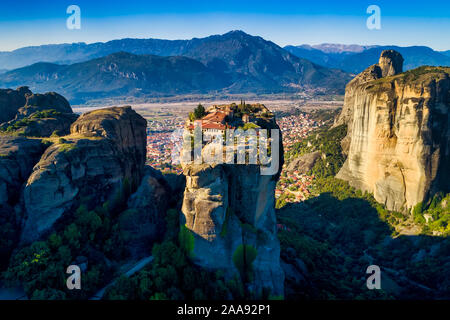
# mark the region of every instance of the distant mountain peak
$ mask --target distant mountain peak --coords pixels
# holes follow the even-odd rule
[[[323,44],[313,45],[311,47],[322,51],[328,53],[341,53],[346,52],[359,53],[371,48],[378,47],[375,45],[369,45],[347,44],[343,44],[325,43],[321,43]]]
[[[250,36],[250,35],[242,30],[232,30],[228,32],[222,35],[241,35]]]
[[[378,60],[378,58],[383,50],[395,50],[402,54],[405,60],[405,70],[413,69],[423,65],[438,66],[450,66],[450,53],[436,51],[426,46],[414,46],[402,47],[391,45],[387,46],[369,45],[355,45],[322,43],[324,44],[312,45],[286,46],[285,49],[297,57],[307,59],[317,64],[332,68],[336,68],[341,69],[347,72],[358,73],[364,70],[366,66],[375,64]]]

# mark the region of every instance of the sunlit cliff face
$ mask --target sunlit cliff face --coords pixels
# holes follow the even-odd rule
[[[340,121],[346,122],[349,127],[348,140],[348,157],[337,177],[348,181],[355,187],[374,193],[375,199],[391,210],[404,211],[425,200],[429,193],[449,186],[442,183],[448,161],[445,155],[448,151],[449,92],[450,84],[448,68],[421,70],[414,75],[412,71],[384,78],[374,73],[368,74],[369,68],[352,81],[347,87],[344,108]]]

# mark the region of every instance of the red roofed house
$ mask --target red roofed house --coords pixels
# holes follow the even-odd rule
[[[219,133],[223,134],[226,129],[233,128],[225,122],[228,113],[220,111],[216,111],[206,115],[200,120],[196,120],[195,123],[201,125],[203,134],[215,134]],[[188,128],[192,131],[195,127],[191,124]]]

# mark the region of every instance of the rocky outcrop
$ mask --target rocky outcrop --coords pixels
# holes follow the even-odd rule
[[[47,149],[40,160],[35,166],[25,185],[23,193],[23,202],[25,214],[25,220],[22,233],[22,242],[29,242],[38,238],[52,227],[55,222],[64,214],[80,204],[81,200],[91,206],[97,205],[107,201],[114,201],[126,180],[129,185],[138,185],[144,168],[146,147],[145,143],[146,121],[129,107],[119,108],[115,107],[93,111],[79,118],[72,126],[71,130],[72,134],[60,140]]]
[[[276,181],[272,176],[262,176],[258,165],[220,165],[212,166],[204,164],[187,166],[183,169],[186,176],[186,187],[182,209],[185,226],[192,231],[194,238],[194,243],[192,255],[194,262],[206,268],[215,269],[223,269],[232,275],[251,271],[252,287],[253,291],[258,292],[267,286],[273,295],[283,295],[283,289],[284,275],[279,262],[280,248],[276,233],[276,222],[274,206],[274,192]],[[245,250],[256,252],[256,256],[253,261],[248,261],[244,271],[239,266],[246,255]]]
[[[205,268],[214,270],[223,269],[230,277],[239,275],[250,291],[257,295],[267,290],[274,296],[284,295],[284,274],[280,264],[280,247],[276,232],[275,201],[274,192],[283,162],[283,152],[281,149],[278,172],[274,175],[261,175],[261,167],[257,164],[183,164],[183,172],[186,177],[186,186],[183,200],[181,237],[190,251],[191,259],[197,264]],[[278,128],[273,121],[273,128]]]
[[[58,94],[53,92],[42,94],[34,94],[26,87],[22,87],[15,90],[3,90],[3,92],[9,92],[10,97],[8,102],[0,102],[0,109],[2,106],[6,113],[3,123],[0,124],[0,130],[5,133],[17,135],[39,137],[48,137],[55,133],[59,135],[65,135],[69,133],[71,124],[79,117],[73,113],[69,103],[65,98]],[[0,101],[2,94],[0,91]]]
[[[26,111],[30,110],[33,112],[40,110],[46,110],[51,109],[63,113],[71,113],[73,112],[68,101],[62,96],[54,92],[48,92],[44,94],[32,94],[30,93],[26,95],[26,102],[23,109],[22,107],[19,112],[24,115],[30,115],[31,113]]]
[[[322,156],[321,152],[312,152],[296,158],[290,162],[288,166],[287,167],[287,171],[291,172],[296,170],[297,171],[301,174],[305,174],[311,170],[314,166],[318,159]]]
[[[141,257],[150,253],[153,242],[161,238],[165,230],[165,215],[169,205],[168,197],[171,193],[171,189],[160,171],[156,170],[149,166],[146,166],[144,172],[141,184],[133,195],[128,199],[128,209],[119,218],[119,228],[124,236],[124,240],[127,244],[128,249],[133,257]]]
[[[32,113],[30,117],[22,118],[16,117],[16,119],[0,125],[1,130],[7,133],[30,137],[49,137],[55,134],[59,136],[63,136],[69,134],[71,124],[77,119],[78,115],[71,113],[66,113],[66,114],[50,111],[46,112],[38,112]]]
[[[381,54],[378,64],[381,70],[381,76],[384,77],[392,76],[401,73],[403,69],[403,64],[404,60],[400,53],[397,52],[393,50],[384,50]]]
[[[37,139],[30,139],[23,137],[18,137],[0,136],[0,204],[8,204],[12,206],[18,202],[22,185],[28,178],[34,166],[39,160],[47,146]]]
[[[336,124],[348,124],[348,133],[342,144],[344,151],[349,155],[337,177],[348,181],[353,186],[373,193],[377,201],[385,204],[389,210],[406,211],[438,191],[450,192],[450,118],[449,114],[450,104],[450,68],[424,67],[401,73],[402,58],[397,52],[388,51],[382,53],[379,64],[370,67],[356,77],[347,85],[343,110]]]
[[[16,90],[8,89],[0,89],[0,123],[6,122],[14,119],[19,109],[19,108],[23,107],[26,103],[26,96],[33,93],[26,87],[21,87]]]
[[[146,129],[147,123],[145,119],[138,114],[129,106],[125,107],[115,107],[104,109],[100,109],[83,114],[71,127],[71,134],[80,135],[88,137],[102,137],[112,141],[117,147],[119,151],[127,160],[125,171],[126,176],[132,177],[135,182],[139,181],[143,174],[143,170],[146,158]]]
[[[22,137],[14,137],[0,136],[0,233],[2,237],[0,241],[0,268],[5,267],[12,251],[19,240],[20,228],[21,212],[14,210],[19,201],[23,184],[27,179],[33,168],[34,164],[38,161],[47,146],[38,139],[29,139]]]

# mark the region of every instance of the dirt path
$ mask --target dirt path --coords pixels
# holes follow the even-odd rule
[[[132,276],[135,273],[139,271],[143,268],[149,263],[153,261],[153,256],[149,256],[140,260],[129,269],[122,274],[128,277]],[[100,300],[103,296],[107,288],[115,284],[117,280],[118,276],[117,278],[101,289],[88,300]]]

